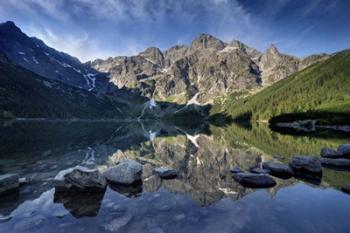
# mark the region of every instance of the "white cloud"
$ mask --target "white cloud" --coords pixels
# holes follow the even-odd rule
[[[263,49],[274,40],[288,40],[288,38],[273,38],[273,30],[269,26],[268,21],[273,19],[274,15],[279,13],[291,0],[266,0],[269,6],[262,15],[267,18],[262,19],[249,13],[237,0],[124,0],[106,0],[102,1],[90,0],[8,0],[0,1],[0,19],[14,19],[19,26],[28,34],[43,39],[48,45],[78,57],[84,61],[101,57],[136,54],[149,46],[165,47],[177,43],[188,43],[194,36],[194,31],[198,32],[197,26],[204,32],[211,33],[226,41],[237,39],[259,49]],[[310,0],[309,4],[304,4],[305,14],[315,10],[323,0]],[[332,0],[327,9],[332,9],[336,4],[337,0]],[[162,35],[170,32],[174,38]],[[168,45],[164,40],[173,40]]]

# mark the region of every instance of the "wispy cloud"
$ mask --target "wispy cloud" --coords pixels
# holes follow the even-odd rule
[[[0,2],[0,20],[13,20],[28,34],[42,39],[49,45],[78,57],[84,61],[96,58],[120,55],[129,55],[137,53],[149,46],[157,46],[163,49],[177,43],[189,43],[199,32],[206,32],[211,33],[226,41],[238,39],[261,50],[274,41],[283,41],[287,44],[295,41],[294,37],[304,30],[314,30],[304,19],[315,13],[323,12],[327,13],[339,8],[339,0],[312,0],[308,1],[294,0],[268,0],[260,2],[254,2],[239,0],[108,0],[101,1],[90,0],[8,0]],[[291,15],[290,24],[280,25],[281,19],[289,16]],[[259,11],[251,13],[250,6],[257,7],[253,4],[259,4]],[[298,42],[308,36],[307,32],[300,36]],[[298,3],[298,8],[290,8],[290,5]],[[299,16],[290,14],[298,12]],[[305,23],[305,27],[299,26]],[[295,17],[299,17],[297,22]]]

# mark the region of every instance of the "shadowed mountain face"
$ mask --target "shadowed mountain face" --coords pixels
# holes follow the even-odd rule
[[[136,114],[141,111],[142,105],[147,99],[127,92],[123,90],[117,90],[107,95],[99,95],[94,92],[89,92],[88,90],[77,88],[55,80],[45,78],[21,67],[15,64],[4,55],[0,54],[0,118],[13,118],[13,117],[66,119],[77,118],[85,119],[108,118],[127,118],[131,116],[132,112]],[[135,108],[139,104],[140,109]]]
[[[108,73],[110,80],[119,87],[125,87],[138,90],[141,94],[158,100],[182,103],[212,103],[215,98],[235,91],[254,90],[269,85],[290,75],[318,61],[326,59],[330,56],[324,54],[311,56],[303,59],[281,54],[273,44],[266,52],[262,53],[238,41],[226,43],[208,34],[202,34],[192,42],[191,46],[175,46],[163,52],[153,46],[136,56],[110,58],[106,60],[98,59],[90,63],[92,67],[99,71]]]
[[[180,105],[175,103],[157,102],[124,89],[117,90],[101,95],[95,92],[79,88],[54,80],[40,76],[35,73],[15,64],[4,55],[0,53],[0,118],[37,118],[60,119],[72,119],[76,118],[83,119],[141,119],[170,118],[174,120],[185,122],[187,117],[194,117],[199,122],[207,120],[211,106],[201,106],[194,104],[186,104]]]
[[[111,85],[110,85],[107,78],[103,75],[86,65],[81,63],[78,59],[67,54],[56,50],[47,46],[44,42],[37,38],[31,38],[26,35],[12,22],[8,22],[0,24],[0,52],[4,54],[15,63],[44,77],[65,83],[72,86],[92,91],[105,93],[116,89]]]

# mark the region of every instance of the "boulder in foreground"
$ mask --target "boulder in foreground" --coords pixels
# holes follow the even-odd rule
[[[275,186],[276,184],[275,180],[269,176],[268,175],[251,173],[247,172],[243,172],[241,173],[237,173],[233,174],[233,178],[239,183],[245,187],[254,188],[267,188]]]
[[[124,160],[117,164],[117,165],[106,170],[103,174],[107,180],[117,184],[128,185],[130,185],[139,181],[141,181],[142,169],[142,165],[139,163],[133,160]]]
[[[98,191],[105,190],[107,184],[105,178],[101,175],[97,169],[89,169],[85,167],[79,166],[75,166],[77,167],[70,168],[62,171],[58,173],[54,179],[55,184],[55,188],[59,190],[70,191],[68,190],[77,191]]]

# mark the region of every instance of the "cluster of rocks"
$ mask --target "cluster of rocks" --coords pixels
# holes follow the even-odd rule
[[[171,179],[177,177],[177,173],[173,169],[164,167],[158,167],[154,168],[152,164],[147,164],[143,165],[136,161],[132,160],[123,160],[118,162],[115,166],[109,168],[102,173],[95,168],[88,168],[80,165],[75,167],[64,170],[58,173],[54,179],[55,190],[54,199],[54,203],[62,203],[71,213],[71,214],[77,218],[85,216],[96,216],[100,208],[107,185],[111,189],[127,197],[134,197],[139,195],[145,186],[148,187],[148,191],[152,191],[152,184],[154,187],[154,191],[158,189],[161,183],[161,179]],[[153,176],[153,180],[149,178]],[[83,204],[85,203],[89,203],[89,205]]]
[[[322,149],[320,154],[322,158],[321,157],[321,161],[322,165],[326,167],[335,169],[346,170],[350,169],[350,144],[342,144],[335,150],[331,148],[324,148]],[[350,184],[346,186],[341,189],[346,193],[350,194]]]
[[[341,144],[336,151],[328,147],[321,150],[321,158],[314,156],[293,156],[287,165],[280,162],[276,162],[270,161],[262,163],[262,166],[253,168],[248,172],[240,170],[237,166],[231,170],[234,179],[243,186],[253,188],[266,188],[275,186],[276,182],[272,177],[272,176],[284,179],[288,179],[294,176],[295,178],[307,180],[309,182],[318,184],[321,182],[322,172],[322,166],[334,168],[346,169],[350,168],[350,144]],[[341,189],[345,192],[350,193],[350,185]]]
[[[237,182],[246,187],[253,188],[265,188],[272,187],[276,185],[276,181],[272,177],[272,176],[283,179],[288,179],[294,176],[299,178],[320,177],[322,176],[322,171],[320,159],[318,157],[310,156],[293,156],[288,165],[278,162],[269,161],[262,163],[262,167],[257,168],[253,168],[248,172],[243,171],[238,168],[232,169],[233,177]]]
[[[122,160],[116,165],[107,169],[107,170],[101,173],[95,168],[91,169],[85,167],[79,166],[67,169],[58,173],[54,180],[56,190],[61,191],[81,191],[85,192],[104,191],[108,184],[112,184],[114,188],[119,185],[122,186],[131,186],[136,184],[142,182],[142,178],[143,170],[144,166],[138,162],[133,160]],[[152,170],[151,173],[156,176],[158,176],[162,179],[170,179],[178,177],[176,171],[170,168],[164,167],[157,167]]]
[[[320,154],[322,158],[321,157],[321,162],[323,166],[331,167],[332,168],[349,169],[350,167],[350,144],[342,144],[336,150],[329,148],[324,148],[322,149]]]

